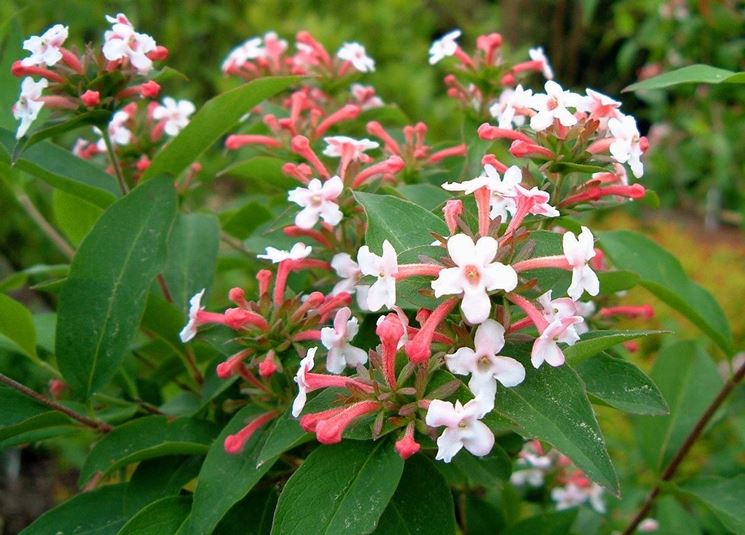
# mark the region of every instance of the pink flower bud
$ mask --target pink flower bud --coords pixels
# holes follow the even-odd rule
[[[463,211],[463,204],[461,200],[452,199],[447,201],[445,206],[443,209],[445,219],[450,233],[454,234],[458,227],[457,222]]]
[[[350,406],[338,414],[327,419],[317,422],[315,431],[318,441],[323,444],[333,444],[341,442],[343,433],[354,421],[365,415],[378,410],[380,406],[379,402],[375,401],[361,401]]]
[[[271,351],[259,364],[259,375],[262,377],[268,377],[274,374],[278,369],[278,367],[274,359],[274,355]]]
[[[277,416],[277,411],[271,411],[261,415],[252,421],[237,433],[229,435],[225,438],[224,447],[226,452],[232,454],[236,454],[240,452],[251,437],[259,428]]]
[[[100,94],[98,91],[88,90],[80,96],[81,100],[86,107],[94,107],[100,105]]]
[[[143,98],[156,98],[159,94],[160,90],[160,86],[156,81],[151,80],[141,85],[139,89],[140,93]]]
[[[245,292],[242,288],[234,287],[229,290],[228,296],[229,300],[238,306],[238,307],[247,308],[248,304],[245,297]]]
[[[162,61],[168,58],[169,52],[167,48],[158,44],[154,50],[147,54],[148,58],[154,61]]]
[[[395,449],[401,458],[405,460],[419,452],[421,445],[414,440],[414,426],[411,422],[407,427],[404,436],[395,443]]]

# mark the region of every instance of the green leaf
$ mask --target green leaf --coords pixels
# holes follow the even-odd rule
[[[418,246],[429,245],[433,242],[432,232],[448,235],[447,227],[442,219],[431,212],[411,202],[393,196],[359,192],[353,193],[364,208],[367,218],[366,244],[376,253],[381,252],[383,242],[387,239],[399,253]]]
[[[623,342],[645,336],[667,333],[666,331],[648,330],[635,330],[621,331],[610,330],[606,331],[592,331],[582,335],[582,338],[572,346],[567,347],[563,349],[566,359],[574,365],[602,352],[607,349]]]
[[[703,64],[695,64],[668,72],[659,75],[630,85],[623,89],[622,92],[656,89],[660,89],[677,85],[691,83],[704,83],[709,84],[732,83],[745,83],[745,73],[726,70]]]
[[[88,456],[80,472],[79,483],[82,486],[97,473],[105,475],[116,469],[138,461],[164,456],[182,454],[205,454],[216,434],[214,425],[205,421],[188,418],[181,418],[169,421],[165,416],[148,416],[130,421],[118,427],[103,437],[95,446]]]
[[[20,535],[48,535],[52,534],[73,535],[116,535],[130,516],[124,509],[124,499],[127,484],[105,486],[93,491],[83,493],[76,496],[40,516],[35,522],[22,531]]]
[[[665,415],[669,413],[668,406],[656,385],[648,376],[633,364],[622,359],[613,357],[604,352],[572,366],[585,384],[588,393],[605,403],[617,409],[636,414],[655,415]]]
[[[451,198],[450,194],[440,187],[426,183],[421,184],[405,184],[398,187],[396,190],[408,200],[428,210],[434,210]]]
[[[229,166],[219,173],[219,176],[231,176],[243,179],[248,184],[255,190],[264,191],[278,190],[285,191],[298,185],[296,180],[284,174],[282,168],[286,161],[279,158],[268,156],[255,156],[255,157],[237,162]]]
[[[234,212],[230,213],[223,219],[223,214],[220,215],[223,222],[223,230],[229,234],[241,240],[247,239],[262,225],[272,220],[274,216],[266,207],[264,203],[253,201],[249,201]]]
[[[0,385],[0,441],[12,436],[34,430],[63,425],[68,425],[73,422],[61,413],[54,411],[13,389]]]
[[[615,494],[619,493],[618,479],[606,449],[604,439],[581,380],[568,365],[553,368],[545,364],[536,370],[529,362],[529,346],[507,346],[502,353],[514,357],[522,362],[526,370],[526,379],[517,387],[499,389],[495,412],[514,423],[514,430],[526,438],[538,438],[551,444],[568,457],[593,480]]]
[[[647,237],[631,231],[611,231],[600,233],[600,243],[614,265],[621,269],[636,273],[641,277],[640,284],[674,309],[681,313],[706,334],[728,355],[732,355],[732,342],[730,326],[724,313],[719,305],[709,292],[694,282],[688,277],[675,257]]]
[[[548,513],[527,518],[518,522],[502,532],[502,535],[522,535],[526,534],[535,535],[570,535],[572,525],[577,516],[578,509],[574,509],[558,512]]]
[[[670,413],[668,417],[639,417],[635,430],[638,434],[640,446],[650,466],[659,470],[668,463],[722,386],[722,380],[713,361],[697,342],[681,341],[666,347],[658,354],[650,375],[657,385],[669,405]]]
[[[710,509],[726,527],[734,533],[745,533],[745,492],[745,473],[732,478],[714,477],[700,477],[678,486],[677,490],[700,501]]]
[[[67,150],[48,141],[37,143],[22,153],[12,164],[19,169],[27,172],[45,181],[53,187],[79,197],[101,208],[105,208],[121,195],[118,188],[115,178],[92,164],[75,156]],[[13,133],[0,127],[0,162],[10,163],[16,141]]]
[[[601,295],[612,295],[618,292],[629,290],[637,285],[640,279],[637,274],[627,271],[605,271],[603,272],[598,272],[597,274],[600,284],[600,289]]]
[[[395,491],[404,469],[404,463],[387,439],[375,442],[363,441],[345,441],[335,446],[323,446],[315,449],[287,482],[277,504],[272,533],[285,535],[314,533],[321,534],[370,533],[375,527]]]
[[[255,80],[217,96],[208,101],[193,117],[186,127],[156,154],[141,180],[146,181],[162,174],[169,174],[175,178],[221,137],[233,128],[240,118],[262,101],[282,91],[301,79],[300,77],[266,77]]]
[[[271,531],[272,520],[278,497],[274,487],[260,489],[254,489],[241,501],[234,506],[222,520],[215,530],[213,535],[234,535],[238,533],[242,535],[269,535]]]
[[[257,468],[257,456],[263,445],[266,437],[265,428],[259,429],[248,442],[241,453],[234,455],[224,451],[224,440],[230,434],[235,433],[264,412],[251,404],[236,413],[210,448],[198,478],[193,507],[188,533],[193,534],[210,534],[233,506],[248,494],[274,463],[272,459]]]
[[[168,235],[176,215],[176,192],[167,179],[158,179],[137,187],[130,194],[113,205],[101,218],[82,243],[73,261],[69,275],[61,289],[59,299],[56,344],[56,353],[61,372],[73,391],[86,398],[102,387],[114,376],[122,361],[124,353],[136,331],[143,314],[151,282],[164,264]]]
[[[70,131],[75,130],[83,126],[90,125],[98,126],[103,128],[110,120],[113,112],[100,109],[95,109],[81,113],[77,113],[70,118],[59,121],[49,122],[36,130],[29,136],[27,140],[22,140],[15,151],[24,150],[46,139],[54,136],[58,136]]]
[[[124,504],[127,510],[138,510],[146,505],[166,496],[173,496],[178,495],[184,485],[196,478],[204,458],[203,456],[190,456],[178,455],[172,456],[160,457],[140,462],[132,475],[126,491]]]
[[[437,469],[447,477],[450,482],[484,487],[488,489],[496,487],[509,478],[512,470],[512,461],[501,447],[495,444],[489,455],[482,457],[466,454],[456,455],[450,463],[439,463]]]
[[[217,218],[210,214],[179,214],[173,227],[168,244],[168,254],[163,272],[174,303],[181,310],[186,312],[189,299],[198,292],[211,286],[215,272],[219,243],[219,234],[220,230]]]
[[[660,497],[657,501],[655,519],[659,521],[659,527],[658,531],[652,532],[656,535],[703,535],[697,519],[678,502],[675,497],[668,495]]]
[[[143,508],[126,523],[117,534],[119,535],[159,535],[175,533],[189,514],[191,507],[191,496],[173,496],[160,499]]]
[[[453,535],[456,531],[453,499],[449,488],[430,460],[421,455],[416,455],[406,461],[399,485],[381,517],[377,528],[373,533],[377,535],[412,535],[416,534],[439,535]]]
[[[37,359],[36,344],[36,333],[31,313],[24,305],[3,294],[0,294],[0,334],[8,338],[25,354],[33,359]]]
[[[59,227],[72,244],[77,247],[95,224],[103,212],[101,208],[84,200],[79,197],[67,193],[62,190],[56,189],[53,194],[52,201],[53,212],[55,221]]]

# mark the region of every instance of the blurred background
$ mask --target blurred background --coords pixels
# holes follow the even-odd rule
[[[607,215],[606,225],[642,229],[680,258],[687,272],[716,296],[731,319],[735,341],[745,338],[745,223],[745,92],[742,85],[688,85],[643,93],[620,93],[623,88],[639,79],[698,62],[736,71],[745,70],[745,3],[740,0],[542,0],[464,1],[367,0],[286,1],[268,0],[205,2],[198,0],[95,2],[80,0],[2,1],[0,5],[5,60],[27,35],[39,34],[56,22],[70,25],[70,42],[101,41],[106,15],[124,11],[138,30],[150,34],[170,49],[169,66],[187,75],[188,81],[171,80],[164,89],[167,94],[193,100],[198,106],[213,95],[236,85],[237,81],[223,77],[219,65],[232,48],[247,38],[273,30],[289,40],[300,29],[308,30],[331,51],[346,41],[360,41],[376,61],[377,70],[363,81],[375,85],[384,101],[396,102],[412,120],[427,119],[433,141],[457,138],[459,128],[448,121],[455,105],[445,96],[441,70],[428,66],[426,54],[432,40],[456,27],[464,31],[460,43],[468,50],[480,33],[502,32],[507,49],[520,55],[536,44],[545,48],[560,84],[573,89],[593,88],[623,101],[623,112],[634,115],[651,142],[642,183],[659,194],[661,211],[634,207]],[[26,456],[39,456],[33,470],[19,471],[20,459],[4,458],[0,466],[0,534],[9,533],[68,495],[76,480],[73,471],[81,455],[75,442],[55,441],[54,461],[44,451],[24,452]],[[0,281],[22,266],[59,263],[63,261],[21,209],[10,190],[0,180]],[[694,335],[695,330],[662,305],[657,308],[656,326]],[[0,88],[0,123],[11,119],[9,106],[16,98],[18,86]],[[630,295],[630,301],[650,302],[649,294]],[[6,363],[16,357],[0,349],[0,357]],[[50,201],[42,196],[34,201],[42,207]],[[738,432],[745,436],[744,420]]]

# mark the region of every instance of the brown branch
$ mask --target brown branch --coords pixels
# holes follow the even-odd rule
[[[660,480],[646,497],[641,508],[621,535],[631,535],[644,518],[648,515],[656,498],[660,492],[662,484],[671,480],[682,462],[711,419],[726,399],[745,376],[745,363],[743,363],[724,385],[718,394],[699,419],[679,449],[662,474]]]
[[[44,216],[36,207],[28,196],[24,193],[17,196],[19,202],[29,216],[40,228],[44,233],[65,256],[70,260],[74,256],[75,251],[55,228],[48,222]]]
[[[113,427],[102,421],[87,417],[63,405],[44,396],[6,376],[0,373],[0,382],[14,389],[24,395],[44,405],[73,419],[86,426],[105,433],[111,431]]]

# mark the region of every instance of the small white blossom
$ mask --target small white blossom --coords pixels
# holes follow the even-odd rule
[[[531,128],[536,131],[542,131],[552,126],[555,120],[558,120],[560,124],[566,127],[574,126],[578,121],[574,115],[568,108],[572,107],[576,108],[582,105],[583,100],[582,96],[564,89],[556,82],[550,80],[545,83],[545,94],[535,94],[532,98],[531,106],[537,113],[531,117],[530,124]]]
[[[265,57],[267,53],[263,45],[262,38],[258,37],[254,37],[246,40],[240,45],[232,50],[222,64],[222,70],[226,72],[233,68],[240,68],[246,62],[251,60]]]
[[[516,188],[522,180],[522,171],[516,166],[509,167],[502,178],[492,165],[486,164],[481,175],[473,179],[461,182],[449,182],[442,184],[441,188],[451,191],[461,191],[468,195],[485,186],[490,192],[490,219],[501,217],[503,222],[507,220],[508,215],[514,215],[516,208],[514,198],[516,194]]]
[[[152,60],[146,55],[156,49],[156,42],[152,37],[146,34],[137,32],[125,15],[120,13],[116,17],[106,16],[107,21],[112,23],[112,29],[105,32],[104,37],[104,44],[102,50],[105,58],[110,61],[115,61],[127,59],[140,74],[145,74],[152,69]]]
[[[57,24],[46,30],[41,36],[31,36],[23,42],[23,49],[32,52],[30,56],[22,60],[21,64],[26,67],[41,65],[52,66],[59,62],[63,56],[60,49],[68,36],[68,27],[60,24]]]
[[[375,61],[367,55],[365,48],[360,44],[356,42],[348,42],[343,44],[337,53],[337,55],[341,60],[350,62],[355,69],[361,72],[373,72],[375,69]]]
[[[572,267],[572,280],[567,292],[570,297],[575,301],[579,300],[582,295],[583,291],[587,291],[589,295],[596,296],[599,292],[599,281],[597,276],[587,262],[595,256],[594,243],[594,238],[591,232],[588,228],[583,226],[578,238],[571,232],[566,232],[563,236],[563,252],[568,262]]]
[[[619,163],[628,163],[631,168],[632,172],[636,178],[642,178],[644,169],[641,160],[643,152],[641,145],[641,140],[635,119],[631,116],[627,115],[623,115],[620,119],[615,117],[608,120],[608,128],[614,139],[609,148],[612,158]]]
[[[290,250],[291,251],[280,250],[270,246],[266,248],[265,254],[261,255],[257,255],[257,258],[266,259],[271,261],[274,263],[279,263],[286,260],[300,260],[309,256],[313,248],[302,243],[295,243]]]
[[[459,401],[452,403],[436,399],[431,401],[425,420],[427,425],[433,427],[445,426],[446,428],[437,440],[438,451],[435,459],[449,463],[456,454],[464,447],[473,455],[481,457],[487,455],[491,450],[494,444],[494,436],[492,432],[483,422],[479,421],[484,415],[481,400],[473,399],[464,405]]]
[[[201,301],[205,293],[205,289],[203,289],[193,296],[189,302],[190,306],[188,318],[188,322],[180,332],[179,336],[182,342],[185,343],[193,339],[197,332],[197,317],[199,312],[204,309],[201,305]]]
[[[299,228],[310,229],[317,223],[320,217],[326,223],[333,226],[337,225],[342,219],[343,215],[338,205],[335,201],[343,191],[343,183],[340,177],[334,176],[322,183],[318,178],[311,179],[306,188],[299,187],[292,190],[288,193],[288,200],[295,203],[303,208],[295,217],[295,223]]]
[[[500,95],[499,99],[489,109],[490,113],[498,122],[498,127],[501,129],[512,130],[514,126],[522,126],[525,122],[525,117],[521,111],[530,108],[534,91],[530,89],[525,89],[519,84],[515,89],[507,88]]]
[[[365,151],[369,150],[379,148],[379,143],[365,138],[359,140],[345,136],[330,136],[323,139],[328,144],[322,153],[327,156],[347,159],[350,161],[360,161],[366,159]]]
[[[559,487],[552,489],[551,496],[556,503],[557,510],[563,510],[573,508],[583,504],[589,501],[591,506],[600,514],[605,513],[605,505],[602,499],[603,489],[599,485],[589,482],[587,486],[578,484],[570,481],[565,487]]]
[[[445,35],[440,39],[433,42],[429,50],[429,61],[430,65],[434,65],[446,57],[454,55],[458,47],[457,40],[461,34],[461,30],[455,30]]]
[[[579,313],[580,304],[567,297],[563,298],[552,299],[552,289],[538,297],[538,302],[542,305],[544,318],[550,323],[557,319],[561,319],[578,316],[582,317],[582,321],[567,327],[562,336],[558,338],[558,342],[566,343],[571,345],[579,339],[579,335],[583,332],[587,332],[587,327],[584,321],[583,314]]]
[[[351,317],[351,310],[347,307],[343,307],[336,313],[332,327],[325,327],[321,329],[321,342],[328,350],[326,365],[328,371],[335,374],[341,373],[346,366],[354,367],[365,364],[369,358],[367,352],[357,347],[351,345],[351,341],[356,335],[359,329],[357,317]]]
[[[382,256],[372,253],[366,245],[359,248],[357,260],[362,274],[377,277],[377,281],[370,286],[367,293],[367,304],[370,311],[376,311],[384,306],[389,309],[395,305],[396,299],[396,275],[398,271],[397,253],[389,241],[385,240],[382,247],[383,251]]]
[[[176,136],[189,122],[189,117],[195,112],[195,107],[193,103],[187,100],[181,100],[177,101],[170,97],[165,97],[162,104],[153,109],[152,116],[156,121],[165,120],[164,130],[167,135],[172,136]]]
[[[292,409],[292,416],[296,418],[299,416],[303,409],[307,400],[308,388],[305,379],[305,374],[309,372],[314,366],[314,357],[318,347],[314,347],[309,349],[305,357],[301,360],[300,365],[295,378],[294,379],[298,386],[298,394],[293,402]]]
[[[37,117],[44,104],[41,98],[43,89],[48,86],[48,82],[45,78],[36,82],[30,77],[25,77],[21,85],[21,90],[18,101],[13,105],[12,109],[14,118],[21,121],[16,134],[16,139],[23,137]]]

